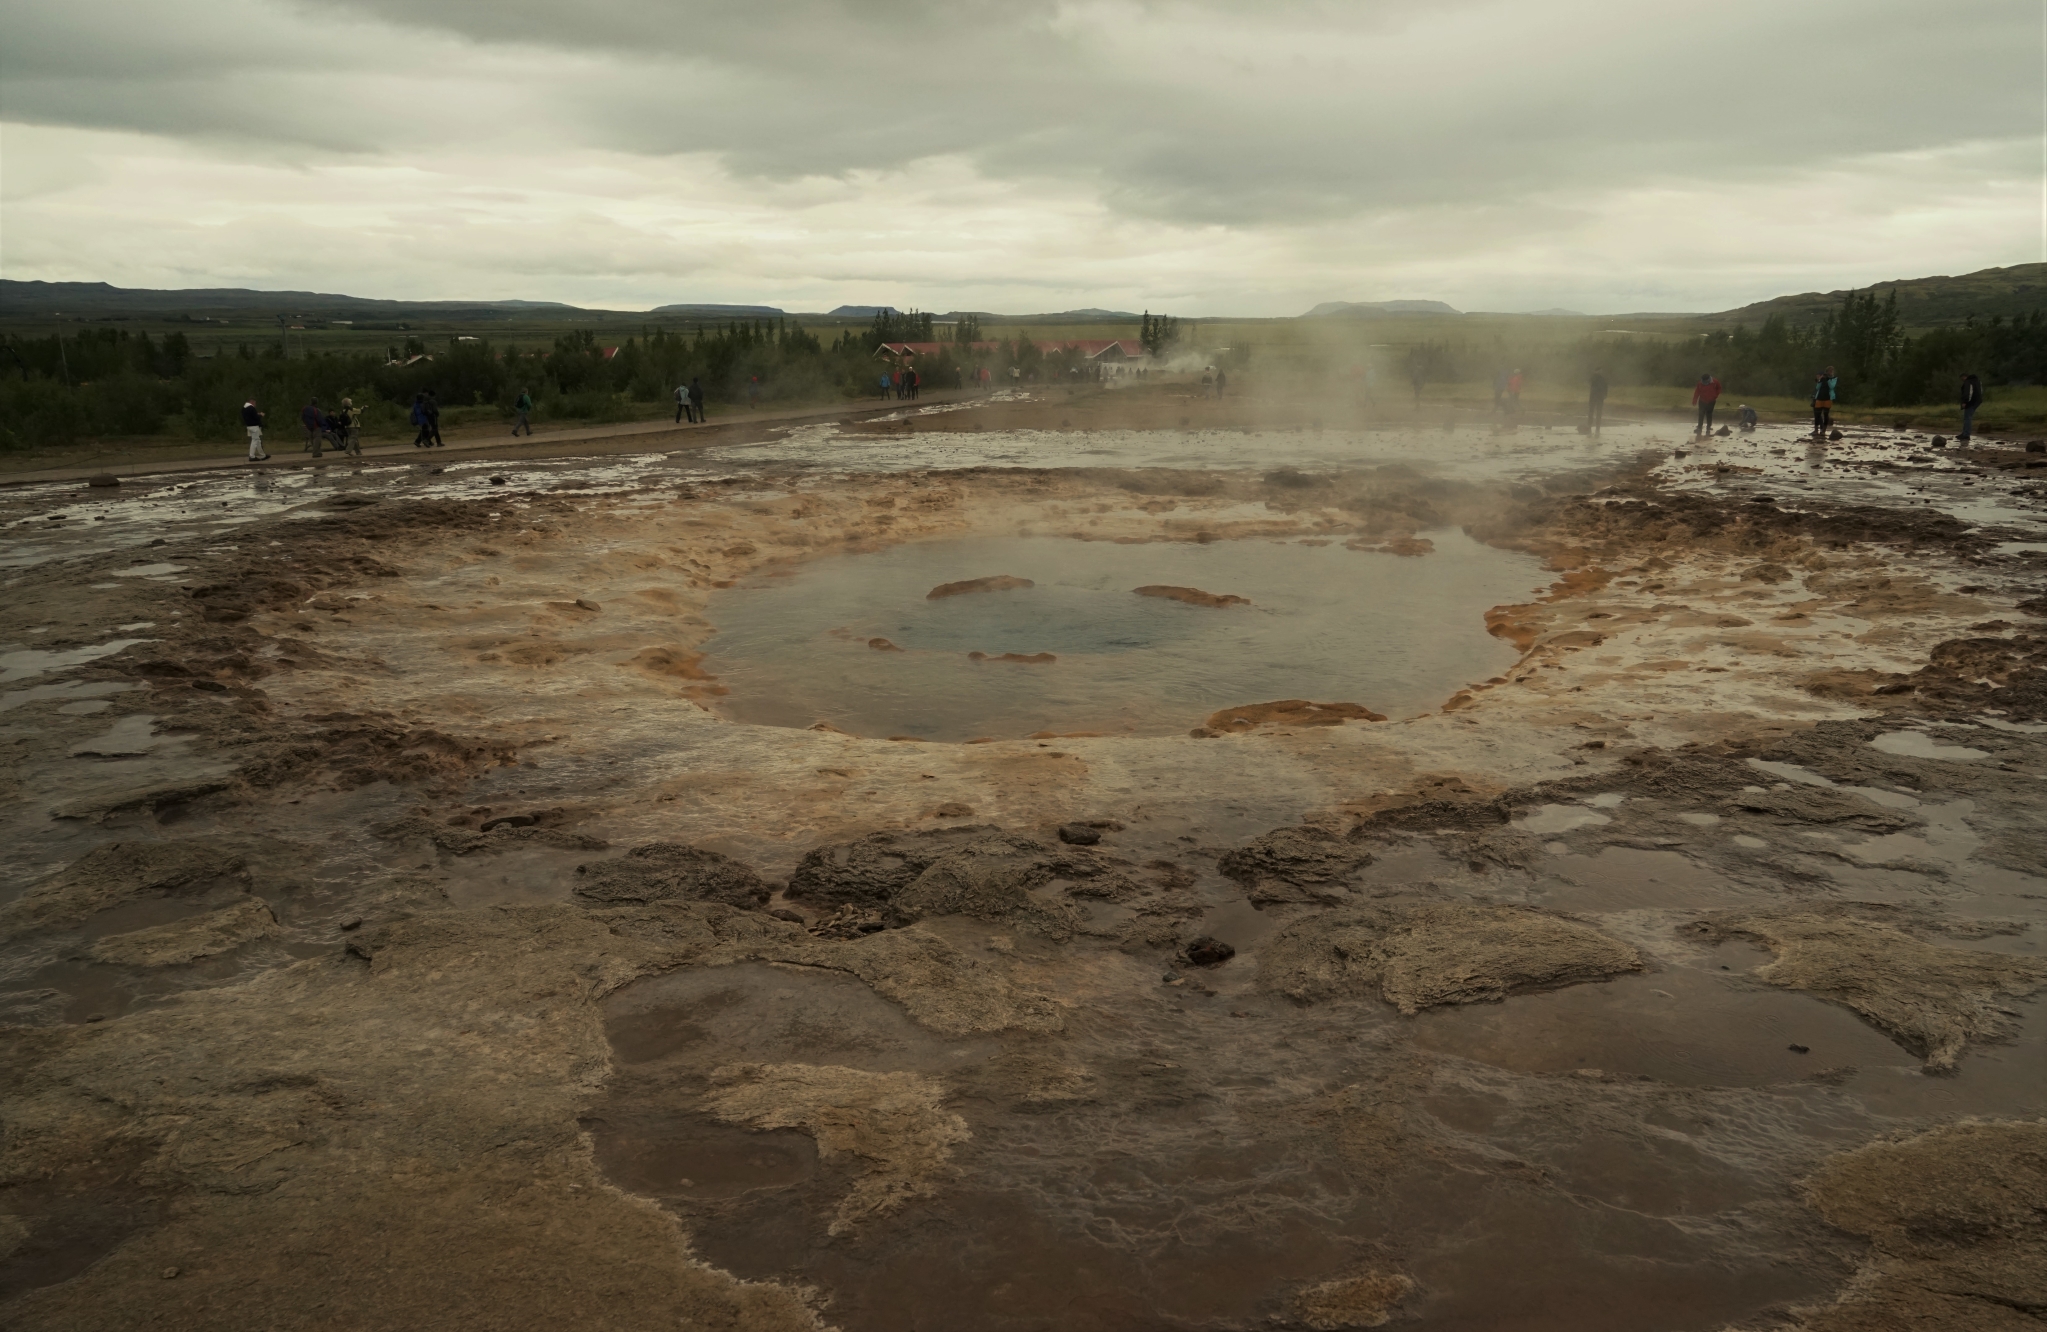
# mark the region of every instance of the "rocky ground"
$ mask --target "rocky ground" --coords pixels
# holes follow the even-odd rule
[[[2022,446],[1955,455],[1872,431],[1815,451],[1789,440],[1659,441],[1645,428],[1593,451],[1567,432],[1329,445],[1290,433],[1205,444],[1174,462],[1004,453],[1010,421],[982,414],[845,427],[810,469],[771,446],[746,463],[445,472],[402,466],[287,492],[187,481],[0,495],[11,569],[0,620],[7,857],[0,898],[0,1307],[8,1327],[1449,1328],[2036,1328],[2047,1322],[2047,963],[2038,946],[2047,888],[2047,530]],[[1383,717],[1373,698],[1221,699],[1177,736],[998,736],[957,746],[729,721],[705,654],[714,592],[831,554],[983,532],[1129,542],[1341,541],[1367,560],[1429,560],[1432,533],[1455,528],[1544,563],[1547,587],[1485,619],[1519,657],[1420,715]],[[1159,587],[1192,614],[1233,614],[1229,588]],[[884,466],[848,468],[850,453],[918,433]]]

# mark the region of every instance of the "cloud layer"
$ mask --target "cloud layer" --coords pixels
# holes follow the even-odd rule
[[[1047,0],[789,0],[738,7],[637,0],[300,0],[15,0],[0,63],[5,275],[160,285],[318,286],[370,295],[543,297],[634,308],[678,300],[768,301],[807,309],[849,300],[1017,311],[1103,303],[1207,313],[1290,314],[1320,299],[1429,296],[1477,308],[1719,308],[1772,293],[2041,259],[2041,13],[2018,3],[1733,3],[1710,9],[1634,0],[1436,0],[1052,3]]]

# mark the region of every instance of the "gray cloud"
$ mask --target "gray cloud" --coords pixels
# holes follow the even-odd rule
[[[4,58],[8,115],[40,122],[274,141],[324,152],[391,152],[420,136],[456,143],[500,135],[657,155],[709,150],[737,173],[771,180],[891,167],[953,153],[1002,178],[1088,181],[1120,213],[1241,225],[1683,175],[1733,186],[1767,172],[1812,170],[1851,155],[1912,150],[2037,130],[2037,18],[2016,4],[1824,0],[1803,5],[1527,4],[1059,4],[1044,0],[889,0],[677,5],[660,1],[305,0],[300,5],[16,2],[21,21]],[[491,94],[492,78],[518,83],[517,107]]]
[[[1831,234],[1799,233],[1793,273],[1829,264],[1953,268],[1943,255],[1885,257],[1910,242],[2031,259],[2031,236],[1996,237],[2012,213],[2000,176],[2039,132],[2039,12],[2011,1],[1812,0],[1796,6],[1739,0],[1709,10],[1658,0],[1231,2],[1220,0],[779,0],[747,6],[648,0],[94,0],[12,0],[0,65],[0,117],[17,125],[141,134],[271,175],[191,179],[190,190],[253,209],[293,171],[373,205],[393,244],[448,244],[466,225],[499,271],[587,278],[724,273],[723,281],[821,290],[915,259],[958,289],[1032,290],[1045,282],[1101,285],[1108,253],[1138,281],[1216,295],[1372,273],[1442,289],[1455,264],[1485,264],[1487,291],[1527,291],[1535,304],[1581,304],[1573,289],[1651,292],[1703,281],[1687,264],[1763,274],[1776,259],[1731,260],[1744,233],[1786,245],[1785,207],[1833,204]],[[1942,226],[1893,221],[1924,202],[1899,196],[1936,179],[1953,214]],[[544,175],[544,202],[415,197],[485,183],[513,192]],[[7,206],[52,209],[75,175],[49,169]],[[47,248],[11,223],[9,266],[62,249],[55,220]],[[1668,210],[1743,207],[1767,201],[1717,231]],[[608,225],[572,222],[579,187]],[[191,233],[192,265],[219,229]],[[402,221],[427,202],[441,207],[431,222]],[[281,255],[288,232],[258,228]]]

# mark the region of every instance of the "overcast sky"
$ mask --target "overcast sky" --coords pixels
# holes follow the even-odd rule
[[[2040,0],[1736,0],[1711,6],[1644,0],[1182,0],[756,0],[746,5],[633,0],[7,0],[0,50],[0,275],[148,287],[249,286],[403,298],[551,299],[624,310],[699,300],[821,309],[848,302],[1023,312],[1095,306],[1200,314],[1292,315],[1323,299],[1441,298],[1465,309],[1695,310],[1724,308],[1777,294],[2043,260],[2043,12]]]

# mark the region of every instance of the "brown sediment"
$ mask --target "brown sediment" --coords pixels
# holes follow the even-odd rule
[[[1645,968],[1638,950],[1583,923],[1527,907],[1436,903],[1405,906],[1376,906],[1310,917],[1281,931],[1267,947],[1259,984],[1302,1003],[1373,992],[1408,1016],[1432,1006],[1502,1000],[1511,994],[1595,981]]]
[[[993,655],[977,651],[967,653],[968,659],[976,662],[991,661],[1027,664],[1051,664],[1057,661],[1056,654],[1045,652],[1030,654],[1022,654],[1011,652]]]
[[[1029,579],[1006,575],[998,575],[941,584],[926,594],[929,601],[967,594],[1002,591],[1033,587],[1036,583]]]
[[[1210,714],[1204,725],[1216,732],[1247,732],[1265,724],[1305,725],[1312,726],[1337,725],[1350,720],[1385,722],[1386,717],[1360,705],[1349,703],[1317,703],[1306,700],[1292,699],[1258,704],[1242,705]]]
[[[903,650],[886,637],[875,637],[867,640],[867,646],[872,650],[888,652],[899,652]]]
[[[1359,538],[1344,542],[1346,549],[1370,553],[1385,553],[1399,556],[1416,557],[1432,554],[1435,549],[1434,543],[1429,539],[1410,535],[1383,539]]]
[[[1226,608],[1233,605],[1251,605],[1250,599],[1229,594],[1215,594],[1189,587],[1166,585],[1147,585],[1132,589],[1136,595],[1174,600],[1186,604],[1215,608]]]
[[[1912,912],[1866,904],[1833,904],[1808,910],[1729,913],[1706,918],[1695,927],[1708,938],[1738,935],[1759,940],[1776,954],[1776,960],[1753,973],[1764,982],[1825,997],[1847,1006],[1926,1061],[1928,1071],[1952,1073],[1967,1045],[2010,1036],[2017,1028],[2008,1002],[2047,989],[2047,961],[1964,949],[1923,940],[1905,928],[1920,923]]]
[[[573,1327],[599,1309],[743,1332],[911,1325],[1366,1326],[1390,1315],[1499,1326],[1525,1314],[1531,1284],[1600,1290],[1573,1327],[1750,1326],[1794,1316],[1809,1332],[2038,1323],[2038,1126],[1951,1121],[2037,1103],[2038,963],[2025,951],[2047,839],[2036,801],[2044,708],[2039,636],[1998,621],[2038,591],[1988,539],[1909,511],[1796,513],[1632,486],[1601,500],[1364,472],[985,471],[850,479],[727,504],[707,482],[686,505],[539,496],[495,525],[488,504],[378,504],[273,529],[286,555],[193,554],[193,585],[90,590],[125,554],[23,573],[0,612],[8,643],[88,645],[103,626],[155,619],[150,642],[64,678],[138,685],[89,718],[55,695],[9,713],[14,860],[0,1078],[7,1088],[5,1275],[30,1274],[0,1320],[36,1332],[93,1325],[300,1326],[341,1307],[378,1326]],[[1550,558],[1557,585],[1491,617],[1525,656],[1435,717],[1337,730],[1368,709],[1287,699],[1209,718],[1253,733],[1223,744],[1073,733],[945,747],[721,722],[676,695],[705,683],[706,589],[821,553],[1025,526],[1108,541],[1402,539],[1420,515]],[[715,1181],[624,1168],[609,1151],[640,1114],[664,1120]],[[164,752],[92,757],[109,720],[148,713]],[[1709,1079],[1627,1059],[1703,1043],[1738,1052]],[[606,1014],[677,978],[700,987],[628,1032]],[[1980,924],[1843,903],[1963,899]],[[1857,1018],[1970,1076],[1929,1081]],[[1974,758],[1920,757],[1877,742],[1905,726]],[[828,993],[856,992],[879,1016],[870,1029],[843,1022]],[[1209,937],[1236,949],[1228,963],[1189,969],[1188,945]],[[1120,825],[1093,847],[1054,844],[1054,828]],[[1801,1173],[1814,1213],[1782,1206]]]
[[[1874,1143],[1830,1157],[1801,1186],[1808,1201],[1830,1224],[1869,1240],[1872,1252],[1836,1303],[1799,1307],[1792,1316],[1799,1332],[2030,1332],[2040,1326],[2039,1310],[2047,1307],[2047,1121],[1971,1121]]]

